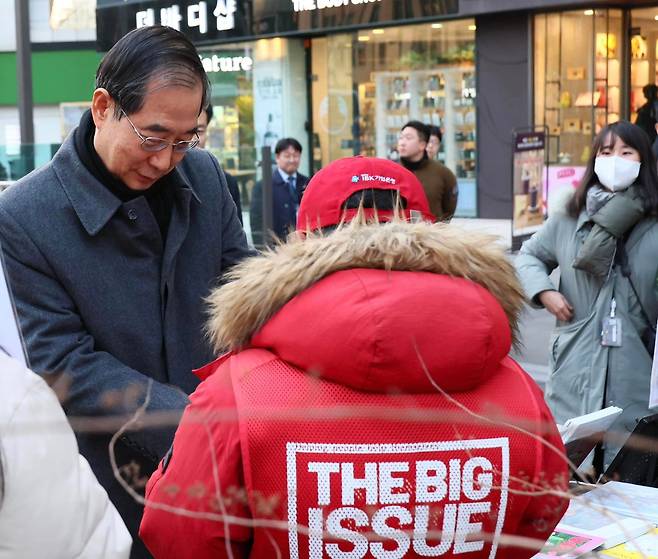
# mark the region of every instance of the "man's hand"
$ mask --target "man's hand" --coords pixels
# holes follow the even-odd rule
[[[573,316],[573,308],[562,294],[554,290],[547,290],[539,293],[538,298],[541,303],[546,309],[560,320],[564,322],[569,322]]]

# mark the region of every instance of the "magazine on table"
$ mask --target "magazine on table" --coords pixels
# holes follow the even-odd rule
[[[609,481],[584,494],[578,498],[584,503],[599,510],[603,509],[611,513],[644,520],[654,525],[658,525],[658,488],[615,481]]]
[[[658,559],[658,529],[654,529],[649,532],[636,538],[632,541],[624,543],[604,551],[600,552],[599,556],[603,558],[624,559]]]
[[[592,536],[565,529],[556,529],[551,535],[545,545],[540,552],[532,557],[532,559],[552,559],[556,557],[563,559],[574,559],[582,555],[599,547],[604,541],[603,537]]]
[[[558,426],[560,434],[565,445],[576,440],[588,437],[597,433],[606,431],[612,424],[617,417],[624,411],[618,407],[612,406],[587,414],[569,419],[563,424]]]
[[[579,466],[602,439],[605,433],[624,410],[618,407],[612,406],[591,413],[569,419],[562,425],[558,426],[569,460],[575,467]]]
[[[621,514],[607,508],[600,500],[586,500],[588,493],[572,500],[566,513],[556,527],[555,532],[564,530],[585,536],[601,538],[600,549],[607,549],[628,541],[651,530],[655,526],[649,521]],[[589,493],[595,493],[596,489]]]

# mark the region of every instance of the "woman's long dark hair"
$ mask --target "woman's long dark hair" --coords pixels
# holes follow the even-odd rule
[[[634,184],[636,190],[640,193],[645,205],[645,210],[648,215],[658,215],[658,173],[656,167],[656,158],[654,154],[647,134],[639,127],[627,121],[622,120],[608,125],[601,130],[594,140],[590,157],[588,161],[584,175],[574,194],[567,204],[567,212],[573,217],[577,217],[585,206],[588,190],[593,186],[600,183],[594,171],[595,159],[600,150],[609,143],[613,144],[618,136],[625,144],[639,152],[641,165],[638,177]],[[610,136],[610,141],[606,142]]]

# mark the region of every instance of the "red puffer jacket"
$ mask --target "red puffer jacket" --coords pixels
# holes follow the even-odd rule
[[[294,242],[241,265],[212,298],[211,332],[218,347],[237,349],[198,372],[205,380],[192,396],[169,454],[149,482],[141,536],[156,557],[215,557],[391,558],[412,557],[520,558],[534,555],[564,512],[567,477],[564,449],[538,387],[508,355],[523,297],[510,264],[490,240],[443,225],[391,223],[386,225],[350,226],[327,237]]]

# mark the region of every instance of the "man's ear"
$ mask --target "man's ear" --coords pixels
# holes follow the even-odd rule
[[[656,131],[658,134],[658,123],[657,121],[654,125]]]
[[[96,128],[100,130],[104,124],[113,118],[114,106],[114,101],[107,90],[104,88],[98,88],[93,92],[91,107],[92,116]]]

